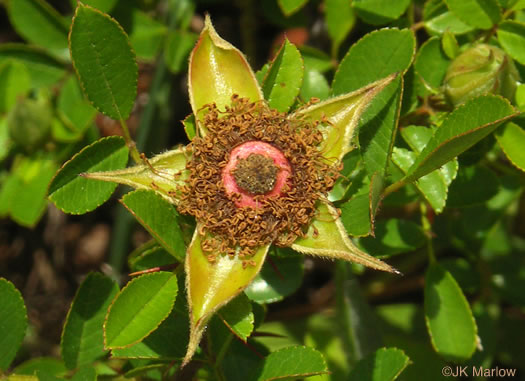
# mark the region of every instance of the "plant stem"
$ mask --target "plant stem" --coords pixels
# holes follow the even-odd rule
[[[386,187],[383,192],[383,198],[396,191],[403,187],[406,183],[403,178],[400,180]]]
[[[511,14],[515,12],[515,10],[513,9],[508,9],[503,13],[502,18],[502,20],[504,20],[508,18]]]
[[[435,263],[436,259],[432,242],[432,229],[430,221],[428,218],[428,208],[426,202],[420,202],[421,219],[422,227],[424,232],[427,239],[427,247],[429,259],[430,263]]]
[[[137,135],[137,143],[130,146],[131,153],[133,160],[139,164],[143,163],[138,150],[145,151],[154,115],[158,105],[156,95],[160,90],[166,79],[167,71],[164,60],[161,55],[157,61],[157,65],[150,91],[149,101],[142,114]],[[115,220],[113,238],[110,245],[109,263],[117,274],[121,272],[129,249],[129,238],[131,234],[133,224],[135,220],[129,212],[123,207],[119,206]],[[169,28],[171,30],[176,19],[178,18],[179,10],[177,9],[170,13]],[[131,138],[129,134],[129,130],[125,121],[121,120],[125,138],[129,145]]]
[[[415,24],[415,7],[413,3],[411,2],[409,6],[407,11],[407,15],[408,21],[411,26]]]
[[[126,121],[122,118],[121,117],[120,122],[124,134],[124,138],[129,149],[132,158],[137,164],[141,164],[142,162],[140,154],[135,143],[132,139]]]
[[[410,29],[415,32],[424,27],[425,25],[426,24],[422,21],[416,23],[411,25]]]
[[[124,265],[125,260],[129,245],[129,239],[134,219],[132,215],[121,205],[118,205],[117,212],[113,229],[113,237],[110,244],[109,261],[108,261],[116,275],[120,274]],[[121,194],[126,193],[121,191]]]

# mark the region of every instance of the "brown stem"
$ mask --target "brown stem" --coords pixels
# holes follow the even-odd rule
[[[176,263],[175,264],[171,264],[157,267],[150,268],[145,270],[134,272],[129,274],[130,277],[151,273],[162,271],[170,271],[175,269],[180,264]]]

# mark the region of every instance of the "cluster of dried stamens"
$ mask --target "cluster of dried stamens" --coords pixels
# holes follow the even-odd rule
[[[285,114],[268,108],[264,102],[254,103],[234,95],[232,99],[232,105],[222,112],[213,104],[205,106],[206,112],[203,122],[207,133],[205,137],[195,137],[192,142],[192,157],[187,166],[189,177],[185,185],[180,188],[181,195],[178,207],[179,212],[195,216],[206,236],[202,243],[202,248],[212,263],[220,253],[232,256],[237,254],[248,262],[256,247],[272,243],[281,246],[290,246],[297,237],[305,236],[307,226],[316,213],[316,201],[332,188],[338,175],[339,168],[327,162],[321,155],[323,137],[317,126],[319,122],[308,122],[302,119],[287,118]],[[266,197],[262,194],[254,194],[253,198],[257,201],[257,207],[238,207],[239,194],[227,194],[221,173],[229,161],[231,151],[242,143],[257,141],[269,144],[281,151],[288,161],[291,168],[291,173],[282,191],[276,196]]]

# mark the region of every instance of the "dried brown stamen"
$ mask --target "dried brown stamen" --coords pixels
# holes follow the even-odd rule
[[[269,109],[263,102],[253,103],[233,95],[232,105],[221,113],[214,104],[206,106],[208,110],[204,117],[203,123],[207,133],[204,138],[195,137],[192,143],[193,156],[186,166],[190,175],[185,185],[180,188],[181,198],[178,208],[180,212],[193,215],[208,234],[202,243],[207,252],[235,255],[238,246],[245,259],[253,254],[255,248],[272,243],[282,246],[290,246],[298,236],[304,236],[307,226],[316,213],[316,206],[320,197],[331,189],[338,175],[338,168],[323,158],[319,147],[324,138],[317,127],[320,122],[311,122],[301,119],[288,118],[285,114]],[[243,160],[238,160],[233,174],[240,188],[252,194],[252,198],[256,201],[258,207],[246,206],[239,207],[240,194],[226,191],[223,179],[223,170],[229,163],[232,151],[237,147],[250,142],[260,142],[273,147],[288,161],[289,171],[285,186],[274,196],[267,196],[268,192],[277,187],[273,180],[283,170],[264,155],[243,156]],[[252,179],[254,169],[261,167],[265,175],[258,179]]]

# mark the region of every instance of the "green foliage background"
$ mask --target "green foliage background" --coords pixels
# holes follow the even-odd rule
[[[86,0],[78,10],[75,25],[69,31],[76,1],[3,0],[0,54],[0,252],[0,308],[0,374],[14,380],[24,374],[36,379],[83,379],[108,378],[226,380],[274,380],[306,378],[313,380],[441,380],[445,366],[466,365],[473,380],[473,367],[516,369],[517,375],[525,373],[522,359],[525,348],[525,213],[523,198],[525,159],[525,121],[519,113],[525,106],[525,87],[518,82],[525,77],[525,0],[265,0],[261,1],[183,0]],[[395,72],[399,74],[366,110],[352,151],[345,156],[343,174],[329,198],[341,211],[343,224],[360,248],[400,269],[404,276],[365,271],[362,266],[305,259],[288,249],[275,249],[252,284],[210,321],[204,345],[188,368],[179,369],[188,342],[188,316],[181,266],[170,272],[182,260],[193,225],[163,199],[146,190],[131,191],[121,198],[124,209],[109,199],[117,186],[77,176],[81,173],[126,168],[130,156],[128,127],[123,132],[105,116],[128,126],[139,150],[149,156],[187,141],[195,135],[185,88],[188,56],[199,34],[205,11],[210,14],[219,33],[247,54],[270,106],[283,111],[300,107],[314,97],[322,100],[355,90]],[[499,48],[516,67],[517,86],[510,95],[499,88],[508,69],[485,70],[481,63],[471,81],[482,85],[497,78],[488,91],[458,106],[444,92],[450,62],[480,43]],[[105,259],[86,269],[66,265],[74,254],[66,251],[66,260],[55,257],[57,240],[43,235],[59,212],[47,200],[71,215],[95,211],[82,217],[65,217],[61,227],[81,221],[88,226],[104,221],[111,225],[111,239]],[[55,323],[63,334],[52,343],[43,341],[33,301],[29,296],[30,269],[38,269],[36,251],[42,252],[66,288],[65,309]],[[130,234],[139,229],[132,215],[144,226],[153,239],[131,245]],[[130,279],[123,274],[160,266],[165,270]],[[286,35],[287,39],[276,61],[270,61]],[[162,166],[177,160],[168,155],[157,160]],[[20,240],[24,247],[12,258],[13,249]],[[289,83],[285,91],[277,84]]]

